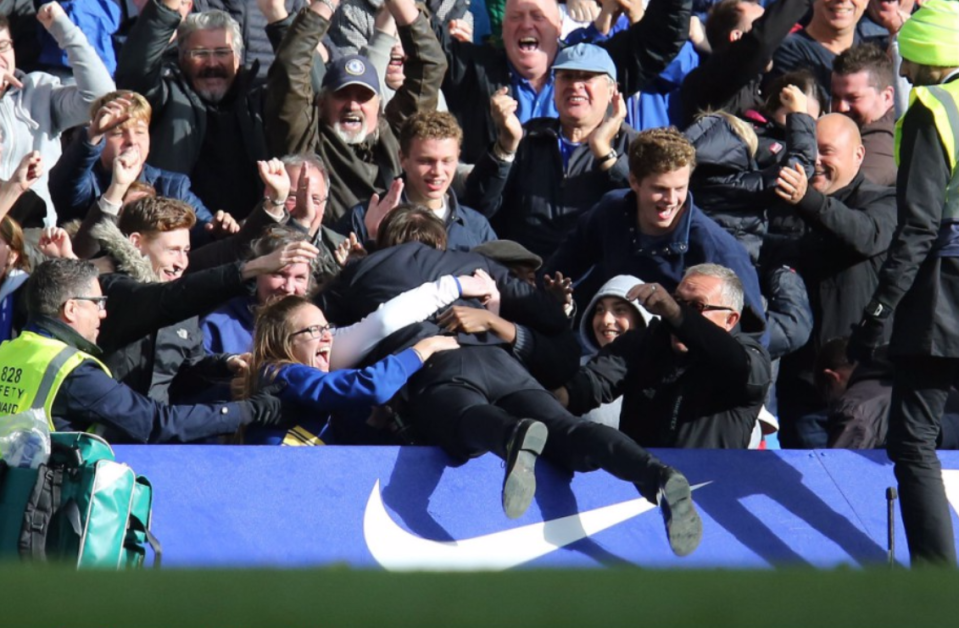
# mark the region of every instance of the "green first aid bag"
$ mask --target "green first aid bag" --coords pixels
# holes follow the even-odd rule
[[[102,568],[113,569],[139,567],[144,564],[148,544],[154,549],[154,566],[159,567],[162,549],[150,530],[152,506],[152,487],[145,477],[136,475],[129,466],[116,462],[112,449],[106,441],[92,433],[54,432],[51,436],[51,453],[49,461],[36,469],[2,467],[0,481],[0,559],[67,561],[79,568]]]

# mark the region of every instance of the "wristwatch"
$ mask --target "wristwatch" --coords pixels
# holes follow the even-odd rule
[[[616,160],[619,156],[614,148],[611,152],[601,159],[599,160],[598,164],[604,164],[612,160]]]
[[[500,143],[498,141],[493,144],[492,152],[493,156],[499,161],[507,163],[512,163],[515,159],[515,152],[507,151],[501,147]]]
[[[871,300],[866,306],[864,312],[865,316],[866,316],[881,320],[885,320],[891,313],[893,309],[875,300]]]

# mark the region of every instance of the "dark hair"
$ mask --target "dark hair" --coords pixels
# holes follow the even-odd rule
[[[833,62],[833,72],[843,77],[861,72],[867,72],[869,79],[869,84],[879,92],[894,85],[894,73],[892,61],[882,49],[872,43],[864,43],[850,48],[836,56]]]
[[[36,268],[27,281],[25,288],[25,300],[29,317],[42,316],[56,318],[62,305],[68,300],[77,296],[86,290],[91,281],[97,281],[98,272],[95,266],[90,262],[82,260],[61,258],[44,261]]]
[[[813,98],[819,103],[821,111],[828,111],[828,100],[825,90],[818,82],[810,71],[804,69],[786,73],[772,81],[766,90],[767,94],[764,106],[766,113],[772,115],[782,107],[781,94],[782,90],[789,85],[794,85],[808,97]]]
[[[152,234],[172,231],[180,229],[191,229],[196,223],[196,217],[193,208],[185,202],[171,198],[146,196],[130,203],[125,206],[118,220],[118,227],[123,234],[128,236],[135,232],[145,236]]]
[[[447,234],[445,224],[431,211],[421,206],[412,204],[402,204],[395,208],[384,218],[379,227],[376,240],[376,246],[379,250],[409,242],[420,242],[440,250],[445,250],[447,246]]]
[[[743,16],[739,8],[740,3],[752,0],[721,0],[711,7],[705,23],[705,34],[711,49],[714,53],[721,52],[729,47],[732,42],[728,39],[731,32],[742,27]]]
[[[814,378],[816,388],[823,394],[828,388],[828,381],[824,374],[825,369],[835,371],[841,368],[853,366],[847,356],[848,337],[836,337],[825,342],[820,348],[815,361]]]
[[[633,139],[628,150],[629,171],[637,182],[650,175],[672,172],[688,165],[692,171],[695,167],[695,149],[686,137],[674,127],[664,127],[644,130]]]
[[[408,118],[401,128],[399,136],[400,148],[404,155],[408,155],[413,139],[426,140],[431,139],[440,140],[452,138],[456,140],[458,146],[462,145],[463,132],[455,117],[448,112],[428,111],[422,111]]]

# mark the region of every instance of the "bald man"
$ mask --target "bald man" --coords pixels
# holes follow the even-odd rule
[[[803,233],[796,241],[791,261],[805,280],[814,314],[814,329],[808,345],[783,359],[778,388],[780,396],[780,418],[783,425],[783,444],[801,447],[818,445],[811,434],[798,434],[791,431],[799,417],[815,412],[826,404],[818,401],[812,378],[815,357],[821,344],[835,337],[849,336],[878,283],[878,272],[886,256],[897,222],[895,189],[872,184],[864,178],[861,168],[865,152],[857,125],[847,115],[828,114],[817,121],[818,154],[813,178],[808,181],[802,167],[783,168],[777,182],[777,192],[784,201],[792,206],[803,223]]]

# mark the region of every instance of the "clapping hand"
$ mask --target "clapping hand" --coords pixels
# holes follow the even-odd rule
[[[515,153],[522,138],[523,134],[522,124],[516,114],[518,107],[518,102],[508,94],[508,87],[501,87],[491,98],[491,113],[494,124],[498,132],[498,142],[501,149],[511,153]]]
[[[381,200],[378,194],[373,194],[369,203],[364,219],[365,225],[370,239],[375,240],[377,236],[380,225],[385,216],[398,206],[404,187],[404,181],[400,178],[395,178],[386,194]]]
[[[348,238],[342,241],[336,248],[333,253],[335,259],[337,263],[341,268],[345,268],[350,262],[364,257],[368,254],[363,246],[358,240],[355,233],[351,232]]]
[[[73,251],[71,238],[64,229],[57,227],[45,227],[42,232],[38,244],[38,249],[47,257],[52,258],[77,259]]]
[[[223,210],[218,210],[214,215],[213,220],[204,226],[205,231],[218,238],[236,234],[240,229],[240,225],[232,215]]]

